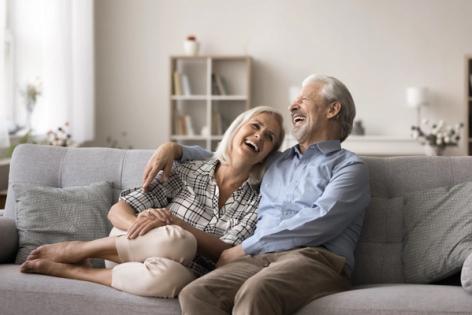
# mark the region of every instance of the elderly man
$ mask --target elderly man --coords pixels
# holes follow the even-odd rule
[[[340,144],[350,134],[355,114],[355,106],[351,94],[342,82],[332,77],[321,75],[312,75],[304,80],[301,93],[288,108],[291,114],[294,135],[299,144],[274,156],[264,176],[260,190],[262,197],[258,210],[258,221],[255,233],[240,245],[224,251],[221,255],[216,270],[194,281],[181,291],[179,298],[183,314],[291,314],[311,301],[322,296],[348,289],[350,285],[350,274],[354,265],[354,250],[361,231],[364,211],[370,200],[367,168],[361,159],[352,152],[342,149]],[[168,144],[158,150],[148,164],[145,173],[145,187],[159,170],[165,168],[168,173],[170,157],[199,158],[209,154],[205,150]]]

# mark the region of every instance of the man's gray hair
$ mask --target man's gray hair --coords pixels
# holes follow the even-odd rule
[[[354,118],[356,114],[355,104],[351,94],[345,85],[337,79],[333,77],[320,74],[312,74],[303,81],[302,86],[317,82],[322,82],[323,86],[321,90],[321,93],[327,104],[337,101],[341,103],[341,109],[336,119],[340,122],[341,130],[341,142],[345,140],[350,133],[352,129]]]
[[[285,133],[283,126],[283,117],[280,112],[273,108],[268,106],[257,106],[240,114],[240,115],[235,118],[224,134],[213,156],[218,159],[221,163],[225,163],[229,161],[228,153],[235,135],[242,125],[249,121],[250,119],[259,114],[264,113],[272,114],[278,122],[280,126],[280,133],[275,135],[276,138],[274,143],[274,147],[271,153],[279,150],[280,147],[284,139]],[[261,181],[265,168],[266,157],[262,164],[253,168],[250,175],[250,181],[253,185]]]

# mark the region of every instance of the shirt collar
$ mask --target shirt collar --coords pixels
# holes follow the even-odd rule
[[[203,162],[199,168],[198,167],[197,172],[203,175],[210,176],[208,177],[213,177],[216,169],[216,167],[219,162],[217,159],[213,158]]]
[[[210,178],[214,178],[215,174],[216,168],[219,162],[219,160],[215,158],[211,158],[203,163],[202,164],[198,169],[197,172]],[[237,190],[237,191],[241,190],[245,191],[245,190],[249,189],[254,193],[258,194],[258,185],[254,185],[249,182],[248,178]]]
[[[310,151],[318,149],[320,152],[326,155],[330,153],[341,149],[340,140],[326,140],[328,141],[323,141],[313,144],[308,147],[307,152]],[[303,155],[299,149],[298,143],[297,145],[294,145],[291,149],[291,154],[295,154],[299,156],[300,157]]]

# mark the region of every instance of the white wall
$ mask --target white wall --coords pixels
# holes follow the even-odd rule
[[[358,115],[364,122],[368,134],[409,137],[410,126],[415,122],[415,111],[405,106],[405,88],[409,86],[427,86],[433,94],[432,105],[423,112],[425,117],[445,120],[451,123],[466,122],[464,55],[472,52],[472,1],[464,0],[260,0],[195,0],[191,1],[179,0],[96,0],[96,16],[97,144],[103,145],[107,136],[117,138],[123,145],[130,144],[138,148],[151,148],[168,139],[168,126],[169,56],[183,53],[182,40],[189,34],[195,34],[202,43],[202,54],[249,54],[254,58],[253,81],[253,103],[273,106],[287,112],[289,86],[299,84],[306,75],[314,72],[330,74],[339,78],[350,88],[357,105]],[[126,138],[119,137],[122,131],[128,132]],[[466,152],[464,144],[456,153]]]

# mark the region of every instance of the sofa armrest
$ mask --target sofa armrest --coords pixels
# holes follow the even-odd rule
[[[18,249],[18,234],[15,222],[14,220],[4,217],[0,217],[0,263],[13,263],[15,255]]]

